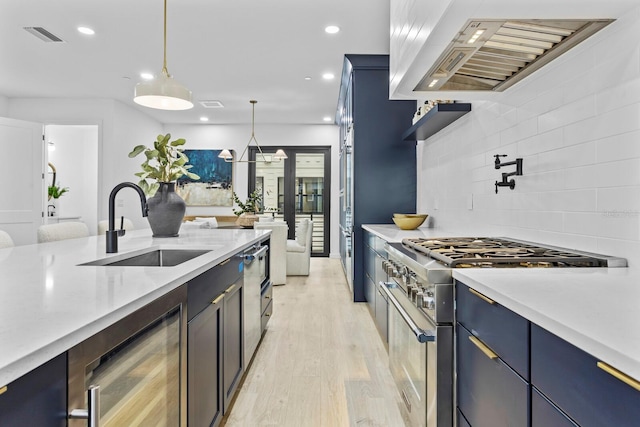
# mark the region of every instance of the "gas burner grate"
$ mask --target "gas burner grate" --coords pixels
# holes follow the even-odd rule
[[[535,268],[548,267],[598,267],[607,266],[607,260],[590,254],[553,247],[546,247],[536,244],[503,238],[453,237],[455,238],[435,238],[431,239],[419,238],[405,238],[402,242],[404,246],[442,262],[447,266],[460,268],[471,267]]]

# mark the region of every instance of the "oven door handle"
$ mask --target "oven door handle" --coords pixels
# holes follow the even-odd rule
[[[418,341],[422,343],[428,342],[432,342],[436,340],[436,336],[434,332],[426,331],[422,329],[417,325],[398,301],[395,296],[391,293],[388,286],[390,285],[395,286],[395,284],[382,282],[379,282],[379,287],[384,293],[392,304],[415,335]]]

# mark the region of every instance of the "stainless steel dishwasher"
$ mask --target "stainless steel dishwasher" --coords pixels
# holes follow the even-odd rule
[[[243,312],[244,320],[244,347],[245,353],[244,364],[246,370],[259,343],[262,331],[261,322],[261,285],[267,278],[268,246],[263,246],[258,244],[244,251],[244,308]]]

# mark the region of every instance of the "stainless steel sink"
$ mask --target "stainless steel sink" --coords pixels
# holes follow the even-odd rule
[[[211,250],[166,249],[156,249],[145,253],[124,257],[113,257],[101,259],[82,264],[84,266],[131,266],[154,267],[168,267],[175,266],[207,253]]]

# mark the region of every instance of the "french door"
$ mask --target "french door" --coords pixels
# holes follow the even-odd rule
[[[311,256],[329,256],[330,244],[330,147],[299,147],[284,147],[288,157],[283,161],[270,161],[272,155],[279,147],[261,147],[267,161],[263,161],[256,147],[250,147],[249,158],[257,162],[249,164],[249,194],[257,189],[262,192],[263,213],[270,214],[277,218],[282,219],[289,225],[288,238],[294,239],[296,226],[301,219],[308,218],[313,222],[312,249]]]

